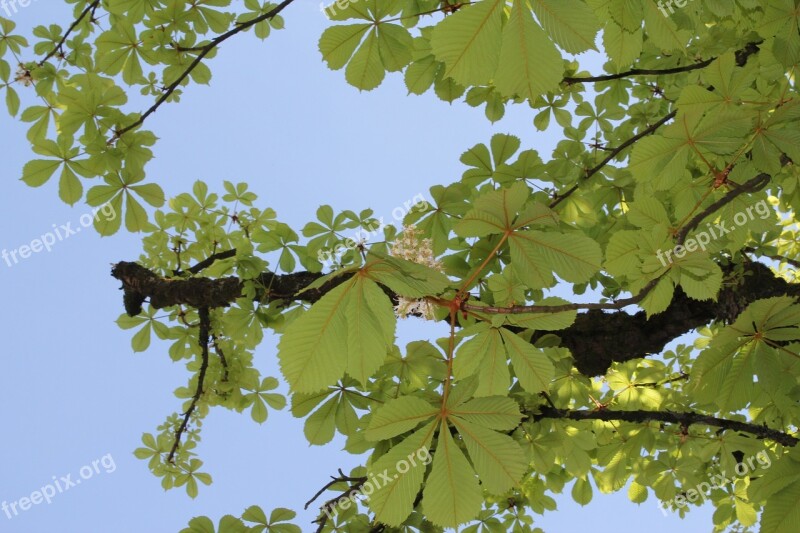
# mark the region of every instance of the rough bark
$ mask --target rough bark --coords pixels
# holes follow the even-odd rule
[[[767,266],[757,262],[748,262],[744,265],[744,276],[739,276],[738,283],[724,284],[716,301],[698,301],[689,298],[678,288],[670,305],[664,312],[647,319],[643,311],[633,314],[622,311],[610,313],[594,310],[578,314],[576,321],[567,329],[556,332],[565,347],[570,349],[580,372],[588,376],[604,374],[613,362],[622,362],[659,353],[672,340],[714,320],[731,321],[750,303],[756,300],[781,295],[800,296],[800,285],[789,283],[773,274]],[[135,263],[121,261],[112,268],[112,276],[122,282],[126,312],[132,316],[141,312],[141,304],[146,300],[156,308],[185,305],[197,308],[228,306],[242,295],[242,281],[235,277],[211,279],[201,277],[185,278],[164,278]],[[323,275],[317,273],[303,272],[281,275],[265,272],[259,279],[259,297],[267,301],[281,300],[314,302],[348,277],[344,276],[331,279],[320,287],[299,293]],[[549,332],[536,332],[533,341]],[[726,267],[726,274],[730,273],[732,267]]]

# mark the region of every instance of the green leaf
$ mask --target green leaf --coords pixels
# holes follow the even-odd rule
[[[352,290],[348,293],[345,310],[347,321],[347,373],[364,385],[386,359],[387,352],[393,343],[396,322],[391,301],[375,282],[362,276],[358,276]]]
[[[32,187],[38,187],[47,182],[62,163],[62,161],[46,160],[32,160],[25,164],[23,168],[23,175],[21,179],[28,185]]]
[[[504,2],[500,0],[483,0],[463,7],[454,14],[446,18],[435,27],[431,39],[431,47],[437,59],[444,62],[446,66],[444,76],[452,78],[457,82],[464,85],[478,85],[486,83],[495,73],[499,62],[502,35],[501,30]]]
[[[354,24],[352,25],[342,25],[329,27],[323,33],[319,42],[319,48],[323,58],[330,69],[335,70],[343,68],[349,61],[361,41],[364,34],[371,28],[371,24]]]
[[[335,432],[335,419],[334,414],[337,406],[338,398],[332,397],[308,418],[304,426],[304,434],[311,445],[324,445],[332,440]]]
[[[522,415],[516,401],[504,396],[491,396],[487,397],[474,398],[451,410],[452,414],[466,421],[491,429],[503,431],[508,431],[519,426]]]
[[[318,391],[340,379],[344,373],[347,363],[347,326],[345,316],[342,310],[346,301],[346,296],[352,285],[346,281],[326,294],[306,312],[288,326],[280,340],[278,347],[278,356],[281,370],[288,382],[292,391],[310,393]]]
[[[430,422],[392,448],[385,454],[368,466],[368,480],[361,492],[369,495],[368,506],[375,515],[376,520],[393,527],[399,527],[413,511],[413,503],[422,483],[427,464],[418,458],[420,450],[429,450],[436,422]],[[402,460],[408,468],[399,469]],[[389,478],[386,482],[384,476]],[[417,459],[412,462],[412,457]]]
[[[443,421],[439,431],[439,438],[431,472],[427,479],[423,493],[422,508],[427,519],[437,526],[454,528],[473,519],[480,510],[483,499],[477,477],[472,467],[451,436],[447,423]]]
[[[600,247],[594,240],[580,233],[570,233],[564,234],[530,230],[514,232],[509,238],[512,263],[519,278],[531,288],[543,288],[552,286],[555,282],[553,272],[566,281],[583,284],[599,271],[602,258]]]
[[[370,255],[364,272],[377,282],[387,286],[397,294],[412,298],[421,298],[427,296],[435,296],[444,293],[450,285],[448,278],[441,272],[421,264],[390,256],[380,257]]]
[[[761,523],[761,531],[773,533],[793,533],[796,529],[796,525],[800,519],[800,482],[797,481],[768,499],[765,505]]]
[[[535,13],[541,24],[555,42],[567,52],[574,54],[596,49],[594,42],[599,26],[597,19],[589,6],[585,3],[578,0],[532,0],[531,4]]]
[[[591,501],[593,495],[593,491],[590,482],[584,478],[577,478],[571,490],[571,494],[575,502],[583,506],[588,505]]]
[[[371,90],[379,86],[383,81],[385,74],[381,59],[379,47],[379,40],[377,37],[377,29],[369,31],[365,40],[354,54],[347,67],[345,74],[346,80],[355,87],[361,90]]]
[[[521,96],[531,101],[537,96],[557,89],[563,76],[563,63],[561,55],[541,28],[536,24],[526,2],[517,0],[512,6],[510,18],[503,30],[502,43],[498,68],[493,80],[498,90],[505,96]]]
[[[509,355],[516,375],[522,387],[530,393],[538,393],[542,391],[547,391],[554,375],[554,368],[550,360],[541,349],[536,348],[516,335],[505,329],[501,329],[500,332],[506,349]]]
[[[293,391],[311,393],[333,384],[342,377],[345,371],[363,384],[383,364],[394,340],[394,329],[396,322],[390,301],[375,283],[363,275],[356,275],[327,293],[304,314],[288,326],[279,344],[279,359],[282,370]]]
[[[484,488],[493,494],[501,494],[517,484],[527,468],[527,462],[518,443],[510,437],[459,418],[455,416],[452,420],[463,440],[476,471]]]
[[[375,441],[388,439],[411,430],[437,413],[436,409],[427,402],[419,398],[411,396],[404,396],[392,400],[381,407],[377,411],[372,417],[369,425],[365,433],[365,438]]]

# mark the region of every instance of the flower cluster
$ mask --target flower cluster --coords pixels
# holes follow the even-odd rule
[[[18,68],[15,74],[15,81],[22,83],[23,86],[27,87],[32,85],[33,81],[31,73],[23,64],[19,64]]]
[[[414,224],[404,227],[399,237],[390,248],[390,255],[423,265],[443,272],[443,266],[441,262],[436,260],[433,252],[431,239],[427,238],[420,239],[420,233]],[[412,299],[400,296],[395,311],[400,318],[405,318],[409,315],[420,315],[429,320],[434,319],[434,305],[425,299]]]

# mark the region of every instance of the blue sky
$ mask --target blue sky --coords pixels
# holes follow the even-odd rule
[[[125,233],[101,239],[89,227],[11,266],[0,261],[0,285],[5,302],[0,312],[4,343],[0,376],[4,438],[0,442],[0,503],[15,501],[68,474],[73,482],[96,461],[91,477],[10,519],[0,510],[0,533],[178,532],[195,515],[237,514],[254,503],[267,510],[281,506],[298,510],[339,468],[348,469],[361,461],[343,451],[341,438],[324,447],[310,447],[302,434],[303,421],[285,412],[270,412],[268,422],[259,426],[243,415],[216,409],[205,420],[199,452],[215,482],[192,501],[179,489],[165,493],[144,462],[132,457],[143,432],[150,432],[181,405],[172,392],[187,383],[188,371],[168,358],[165,344],[154,343],[146,353],[132,353],[129,331],[120,330],[114,322],[123,310],[118,282],[109,276],[111,263],[138,258],[141,237]],[[373,208],[376,215],[391,219],[393,209],[435,185],[457,181],[464,169],[458,159],[463,151],[499,132],[521,136],[524,148],[537,148],[546,160],[559,137],[549,132],[537,133],[531,122],[535,113],[525,105],[508,108],[505,119],[493,125],[486,120],[482,109],[439,101],[433,94],[408,97],[400,76],[390,75],[379,89],[364,94],[347,85],[342,72],[331,72],[322,64],[316,42],[328,23],[314,2],[297,2],[285,11],[286,28],[262,42],[249,34],[227,41],[210,65],[214,74],[210,87],[192,86],[177,105],[163,106],[146,124],[160,139],[155,148],[156,159],[147,166],[149,180],[159,182],[169,197],[187,191],[198,178],[220,192],[223,180],[246,181],[259,196],[259,206],[276,208],[280,220],[298,229],[311,220],[320,204],[329,203],[336,210]],[[33,190],[19,180],[23,164],[33,156],[22,125],[4,116],[0,129],[4,175],[0,207],[0,249],[16,249],[60,225],[78,226],[87,206],[69,207],[58,200],[55,182]],[[548,533],[586,530],[624,532],[710,531],[710,509],[693,512],[689,521],[662,515],[652,497],[639,507],[628,502],[624,492],[596,498],[583,509],[566,494],[557,498],[560,510],[535,520]],[[53,1],[32,3],[11,16],[23,35],[35,24],[70,23],[70,6]],[[268,334],[256,353],[256,364],[264,375],[278,375],[274,337]],[[412,323],[402,325],[401,346],[414,337],[444,334]],[[312,531],[312,513],[300,513],[296,521],[304,531]],[[587,68],[598,73],[598,63]]]

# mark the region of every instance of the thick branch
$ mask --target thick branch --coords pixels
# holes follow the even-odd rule
[[[795,446],[800,442],[799,438],[784,432],[761,425],[716,417],[693,412],[649,411],[640,410],[636,411],[616,411],[612,410],[580,411],[565,410],[542,406],[537,413],[529,413],[529,418],[535,421],[548,418],[553,419],[619,421],[639,423],[652,422],[660,422],[678,424],[685,427],[692,425],[703,425],[750,434],[759,439],[769,439],[785,446]]]
[[[242,295],[243,283],[238,277],[228,277],[215,279],[201,278],[178,279],[161,277],[136,263],[128,262],[119,262],[112,269],[112,276],[123,283],[124,299],[126,312],[131,316],[141,313],[141,305],[146,299],[155,308],[162,308],[180,305],[186,305],[197,308],[204,307],[214,308],[228,306]],[[345,278],[335,278],[318,289],[305,291],[301,297],[297,294],[323,275],[319,273],[303,272],[281,275],[265,272],[256,281],[262,289],[259,296],[271,300],[301,300],[314,303],[327,292],[342,282]]]
[[[555,332],[561,339],[562,345],[570,349],[579,371],[586,375],[603,375],[613,362],[623,362],[661,352],[668,342],[714,320],[732,321],[749,303],[759,299],[782,295],[800,296],[800,284],[791,284],[773,274],[767,266],[757,262],[747,262],[739,284],[725,283],[716,301],[697,301],[686,296],[679,287],[666,311],[648,318],[643,310],[633,315],[623,312],[607,313],[595,308],[577,315],[575,322],[568,328]],[[162,278],[136,263],[121,262],[114,266],[111,274],[123,283],[125,309],[132,317],[141,312],[141,303],[147,298],[156,309],[183,304],[198,308],[228,306],[243,294],[241,281],[234,277],[213,280],[204,278],[178,279]],[[268,272],[260,276],[269,290],[264,290],[264,299],[314,302],[340,283],[346,280],[346,276],[335,278],[319,288],[299,294],[302,289],[319,278],[321,274],[299,272],[291,274],[277,275]],[[550,332],[538,331],[533,334],[532,342]],[[729,276],[733,267],[724,267],[723,272]]]
[[[699,301],[689,298],[680,288],[676,288],[673,299],[665,311],[648,318],[643,310],[631,315],[624,312],[606,313],[600,310],[593,310],[578,314],[574,323],[565,330],[552,332],[560,337],[562,346],[569,348],[575,360],[575,367],[585,375],[604,375],[613,362],[623,362],[660,353],[669,342],[715,320],[733,321],[749,303],[760,299],[783,295],[800,296],[800,284],[791,284],[773,274],[767,266],[757,262],[747,262],[738,285],[732,282],[724,283],[716,301]],[[532,343],[549,332],[536,331],[532,338]],[[723,267],[723,272],[728,276],[733,271],[733,267]]]

